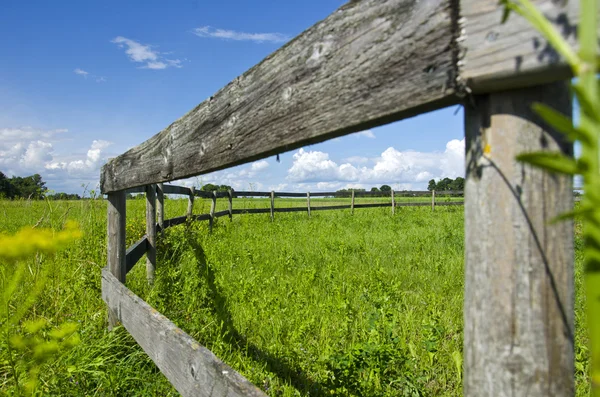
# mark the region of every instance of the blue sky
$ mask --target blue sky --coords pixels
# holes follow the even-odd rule
[[[9,176],[41,174],[50,189],[82,194],[84,184],[90,189],[97,187],[100,167],[104,162],[151,137],[288,41],[341,6],[345,1],[309,0],[301,2],[264,1],[50,1],[3,0],[0,5],[0,52],[0,170]],[[229,184],[238,189],[305,191],[320,191],[351,187],[368,187],[388,184],[400,189],[423,189],[431,178],[463,176],[464,149],[462,109],[454,107],[282,154],[280,164],[272,158],[183,181],[185,185],[208,183]]]

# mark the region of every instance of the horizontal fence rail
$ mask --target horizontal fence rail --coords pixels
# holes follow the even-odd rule
[[[246,396],[265,397],[264,393],[237,372],[217,358],[211,351],[200,345],[191,337],[136,295],[110,273],[105,267],[102,271],[102,297],[109,309],[116,313],[118,319],[182,396],[226,396],[239,397]]]
[[[446,206],[463,205],[463,201],[435,201],[435,197],[450,196],[463,196],[463,191],[452,190],[436,192],[432,191],[394,191],[384,192],[380,191],[316,192],[312,193],[296,192],[262,192],[250,191],[210,192],[174,185],[162,185],[163,194],[172,194],[199,197],[214,200],[218,198],[245,198],[254,197],[295,198],[307,200],[307,206],[291,207],[275,207],[272,199],[270,208],[233,208],[230,200],[230,209],[204,214],[192,214],[189,206],[187,215],[162,220],[162,228],[160,220],[155,226],[156,232],[160,232],[167,228],[185,223],[189,220],[196,221],[212,221],[220,217],[244,214],[258,214],[273,213],[283,213],[321,211],[365,208],[402,207],[427,206]],[[147,235],[143,237],[126,250],[126,272],[128,273],[143,256],[149,248]],[[315,197],[330,198],[352,198],[352,204],[328,205],[310,205],[310,199]],[[354,203],[354,197],[392,198],[392,202],[370,203]],[[432,202],[408,202],[396,201],[402,197],[406,198],[425,197],[432,197]],[[137,187],[126,191],[129,192],[145,192],[147,187]],[[165,213],[163,208],[160,213]]]
[[[434,0],[424,1],[388,0],[363,0],[348,3],[249,70],[165,129],[142,144],[111,160],[102,168],[100,185],[102,194],[152,183],[159,183],[211,172],[273,155],[458,103],[466,92],[488,92],[555,81],[569,77],[569,69],[560,58],[549,56],[545,41],[526,21],[516,18],[502,25],[502,8],[496,0]],[[576,42],[574,32],[578,17],[578,1],[563,2],[541,0],[536,3],[571,43]]]

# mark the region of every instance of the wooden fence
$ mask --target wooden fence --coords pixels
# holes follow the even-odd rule
[[[549,223],[552,218],[573,208],[572,178],[544,172],[516,162],[515,155],[524,151],[557,150],[572,155],[573,146],[542,122],[529,108],[533,101],[542,102],[567,115],[572,111],[568,87],[569,69],[547,42],[522,19],[514,17],[502,25],[503,8],[497,0],[353,0],[282,47],[152,138],[108,162],[101,171],[101,192],[108,195],[107,269],[103,273],[103,296],[109,308],[109,324],[122,323],[183,395],[259,395],[258,391],[125,288],[126,271],[136,255],[145,250],[150,261],[155,253],[155,240],[150,236],[125,250],[125,191],[130,188],[158,184],[157,189],[148,188],[147,234],[182,220],[163,221],[163,194],[187,191],[160,183],[223,169],[458,103],[465,107],[466,164],[465,209],[464,395],[469,396],[574,395],[573,222]],[[572,44],[576,41],[579,1],[537,0],[533,2]],[[195,218],[208,220],[235,213],[231,206],[227,213],[214,211],[218,194],[213,194],[211,212]],[[147,267],[150,281],[154,268]],[[306,212],[316,209],[307,203]]]

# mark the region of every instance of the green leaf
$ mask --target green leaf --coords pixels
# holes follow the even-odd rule
[[[553,172],[573,175],[579,173],[579,166],[575,159],[566,156],[558,152],[532,152],[530,153],[524,153],[517,156],[517,160]]]
[[[498,4],[503,6],[503,13],[501,21],[502,24],[505,24],[510,16],[513,7],[511,7],[512,4],[507,0],[500,0]]]
[[[595,211],[595,208],[592,206],[584,207],[582,206],[578,208],[571,211],[566,212],[552,219],[550,222],[552,224],[562,221],[575,218],[575,217],[580,216],[585,216]]]
[[[566,116],[550,107],[541,103],[537,102],[532,105],[533,111],[537,113],[541,118],[554,128],[565,135],[566,135],[569,140],[574,141],[578,140],[587,144],[591,143],[593,139],[587,131],[580,129],[574,127],[571,118]]]

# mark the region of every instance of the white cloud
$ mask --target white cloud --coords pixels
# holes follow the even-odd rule
[[[107,81],[105,77],[103,76],[98,76],[94,74],[90,74],[89,72],[79,68],[73,69],[75,74],[82,76],[86,79],[87,79],[88,75],[93,78],[94,78],[97,83],[105,82]]]
[[[444,152],[435,152],[399,151],[392,147],[387,148],[376,160],[373,167],[360,166],[358,161],[348,158],[346,163],[338,164],[329,158],[329,154],[318,151],[307,151],[301,149],[293,155],[294,162],[288,171],[287,179],[293,182],[321,184],[325,182],[341,184],[345,183],[376,184],[421,184],[431,179],[446,177],[453,178],[464,175],[464,140],[453,140],[448,142]],[[358,158],[363,165],[366,161],[362,158]]]
[[[73,70],[75,74],[84,76],[86,79],[89,72],[86,71],[78,68],[77,68]]]
[[[120,36],[119,36],[111,41],[116,44],[121,48],[125,48],[125,53],[127,54],[131,61],[144,64],[141,68],[158,70],[165,69],[169,67],[182,68],[182,61],[178,59],[167,59],[162,56],[170,53],[162,53],[152,49],[151,45],[140,44],[142,43]]]
[[[366,131],[362,131],[355,134],[355,136],[360,137],[364,137],[372,139],[375,139],[376,137],[374,133],[370,130],[364,130]]]
[[[252,163],[251,168],[252,171],[257,172],[264,170],[269,167],[269,163],[265,160],[262,160]]]
[[[64,190],[71,192],[77,191],[81,182],[97,184],[99,177],[100,166],[106,158],[106,150],[112,143],[102,140],[94,140],[85,154],[65,154],[57,153],[57,148],[60,149],[60,144],[67,132],[65,129],[49,130],[42,130],[28,127],[8,128],[0,129],[0,171],[10,176],[23,176],[40,173],[51,189]]]
[[[344,161],[348,163],[361,164],[365,164],[369,162],[369,158],[361,156],[354,156],[344,159]]]
[[[208,26],[204,26],[193,29],[192,32],[199,37],[214,38],[242,41],[253,41],[259,43],[265,42],[278,43],[282,43],[288,41],[291,37],[280,33],[251,33],[215,28]]]

